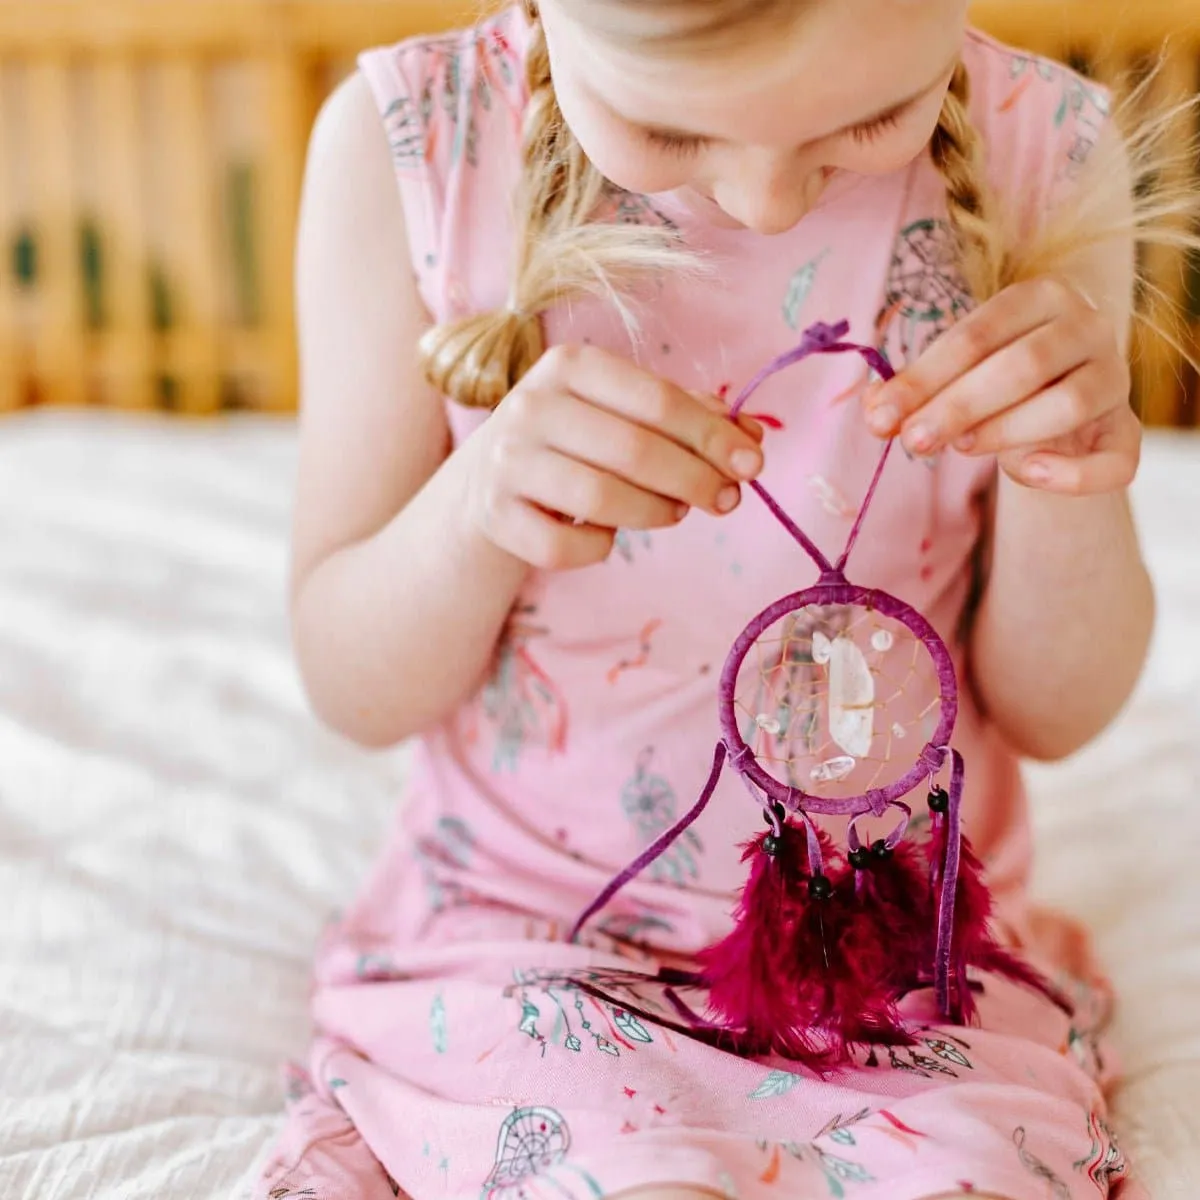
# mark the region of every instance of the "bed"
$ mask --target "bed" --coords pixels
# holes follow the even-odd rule
[[[304,1051],[309,957],[321,924],[362,878],[403,781],[404,756],[359,754],[323,732],[308,715],[289,657],[283,611],[286,523],[296,438],[289,423],[249,416],[211,424],[62,412],[17,417],[0,427],[0,1128],[0,1195],[7,1200],[224,1200],[245,1195],[281,1108],[280,1061]],[[1134,707],[1102,744],[1065,768],[1035,772],[1043,894],[1091,920],[1125,998],[1118,1027],[1129,1079],[1117,1105],[1126,1140],[1157,1200],[1193,1200],[1200,1192],[1200,818],[1200,563],[1194,544],[1200,501],[1200,434],[1153,435],[1136,502],[1161,590],[1162,620],[1151,668]]]

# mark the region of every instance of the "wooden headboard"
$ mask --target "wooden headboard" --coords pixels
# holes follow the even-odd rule
[[[470,20],[479,0],[0,0],[0,411],[32,403],[89,403],[207,413],[234,406],[286,413],[296,407],[296,379],[291,277],[295,223],[308,130],[323,96],[352,66],[357,49]],[[1156,99],[1168,102],[1195,91],[1200,53],[1200,0],[980,0],[975,19],[1005,40],[1071,61],[1113,84],[1155,57],[1170,36]],[[1182,354],[1157,339],[1139,340],[1138,391],[1146,419],[1159,424],[1197,424],[1196,386]],[[1177,251],[1151,254],[1146,265],[1155,288],[1179,304],[1187,300],[1187,265]],[[1199,294],[1191,295],[1192,344],[1200,347]]]

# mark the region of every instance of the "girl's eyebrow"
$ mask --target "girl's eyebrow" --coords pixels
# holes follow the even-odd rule
[[[882,122],[899,115],[924,99],[940,85],[953,68],[953,64],[946,64],[930,83],[908,97],[873,114],[846,124],[822,136],[821,140],[838,136],[860,127]],[[702,140],[716,142],[723,140],[712,135],[677,127],[633,121],[632,123],[652,136],[673,140]],[[954,61],[958,61],[957,54]]]

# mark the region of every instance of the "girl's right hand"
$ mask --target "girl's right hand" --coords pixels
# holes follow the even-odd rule
[[[548,570],[579,568],[604,561],[610,553],[618,530],[646,530],[675,526],[695,507],[719,516],[735,511],[741,500],[740,484],[755,478],[762,470],[761,429],[750,418],[733,423],[715,398],[709,403],[595,346],[559,346],[551,348],[502,403],[470,442],[474,455],[468,488],[468,518],[498,547],[535,567]]]

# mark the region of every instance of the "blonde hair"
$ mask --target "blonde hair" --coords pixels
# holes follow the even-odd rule
[[[593,221],[607,186],[603,177],[590,163],[561,115],[552,82],[549,54],[540,23],[535,23],[527,58],[529,102],[525,116],[524,172],[516,200],[514,275],[507,304],[502,309],[434,328],[422,339],[421,350],[426,376],[439,391],[469,407],[495,408],[537,361],[546,347],[540,314],[553,305],[580,293],[598,293],[610,298],[631,328],[635,321],[622,292],[622,285],[656,270],[678,269],[682,255],[665,231]]]
[[[532,0],[521,0],[533,25],[527,60],[528,107],[525,118],[523,175],[516,200],[516,240],[511,294],[505,307],[432,328],[421,341],[421,354],[427,378],[441,392],[467,407],[495,408],[533,366],[546,348],[541,314],[554,305],[586,292],[611,299],[631,330],[637,325],[624,291],[635,279],[691,262],[672,232],[595,220],[607,186],[570,131],[556,101],[546,40]],[[1114,223],[1103,202],[1113,197],[1099,188],[1030,239],[1016,238],[988,188],[984,144],[970,117],[970,78],[964,63],[957,64],[930,146],[931,159],[945,182],[948,218],[958,243],[960,269],[974,299],[980,303],[1013,283],[1065,268],[1077,255],[1098,243],[1121,238],[1200,249],[1190,227],[1200,205],[1185,183],[1164,187],[1163,180],[1181,177],[1163,151],[1179,109],[1145,120],[1128,140],[1112,139],[1119,163],[1092,164],[1097,177],[1117,185],[1130,180],[1136,205],[1130,218]],[[641,45],[658,42],[671,52],[712,44],[717,34],[727,49],[730,35],[749,38],[766,20],[795,19],[805,5],[793,0],[640,0],[636,11],[645,18],[632,33]],[[626,15],[633,4],[583,0],[593,21],[599,12]],[[1130,99],[1131,109],[1143,103],[1152,80],[1146,80]],[[1178,349],[1184,349],[1168,328],[1158,330]],[[601,32],[618,39],[622,30],[615,23]]]

